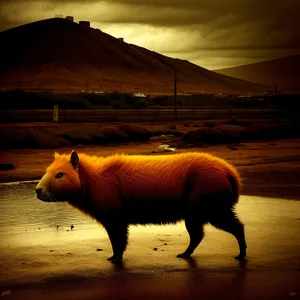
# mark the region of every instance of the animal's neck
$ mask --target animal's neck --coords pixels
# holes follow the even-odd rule
[[[82,174],[83,170],[79,167],[78,169],[81,185],[80,189],[78,191],[78,196],[73,198],[71,202],[71,206],[72,205],[78,209],[79,209],[85,213],[90,215],[93,210],[93,202],[91,198],[90,192],[87,184],[89,180],[86,176]]]
[[[103,157],[91,156],[84,154],[80,154],[79,157],[79,168],[86,171],[89,174],[94,174],[97,172],[101,171],[102,162],[106,159]]]

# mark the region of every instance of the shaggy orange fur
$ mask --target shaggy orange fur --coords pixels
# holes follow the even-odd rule
[[[239,174],[234,167],[222,159],[203,153],[188,153],[158,156],[126,155],[117,155],[106,157],[100,157],[78,154],[74,150],[71,155],[60,155],[56,153],[54,162],[47,168],[46,173],[36,188],[38,196],[42,201],[68,201],[70,204],[93,217],[103,224],[107,231],[111,241],[114,254],[110,259],[115,262],[121,260],[127,244],[128,224],[157,224],[174,223],[184,218],[191,240],[189,247],[178,257],[187,257],[191,255],[204,236],[203,225],[209,223],[220,229],[228,231],[236,237],[240,247],[240,255],[236,258],[244,258],[246,254],[246,246],[243,225],[238,219],[233,210],[234,205],[238,202],[241,186]]]

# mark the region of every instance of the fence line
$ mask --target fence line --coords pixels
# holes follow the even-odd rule
[[[91,110],[82,110],[60,109],[58,111],[58,122],[116,122],[120,121],[127,122],[165,121],[180,120],[202,120],[216,118],[237,118],[242,119],[253,118],[282,118],[289,117],[288,113],[284,111],[271,108],[178,108],[176,113],[172,108],[151,108],[149,109],[138,109],[116,110],[111,109]],[[0,113],[2,123],[11,122],[49,122],[53,121],[53,110],[1,110]]]

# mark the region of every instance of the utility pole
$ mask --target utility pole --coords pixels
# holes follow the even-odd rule
[[[89,90],[89,81],[87,79],[86,86],[86,91],[88,94]]]
[[[177,71],[178,70],[174,69],[174,112],[177,113]]]

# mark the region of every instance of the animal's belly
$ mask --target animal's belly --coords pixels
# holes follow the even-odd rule
[[[156,224],[173,223],[180,220],[184,217],[184,206],[182,202],[174,199],[169,201],[165,199],[164,201],[159,201],[157,200],[153,202],[149,201],[135,201],[127,204],[125,209],[126,211],[126,215],[127,219],[130,224]]]
[[[132,224],[152,224],[173,223],[183,218],[183,211],[184,201],[183,197],[184,185],[184,181],[158,180],[155,178],[151,178],[143,182],[139,181],[134,182],[128,189],[126,185],[122,190],[124,192],[122,193],[125,203],[127,219]]]

